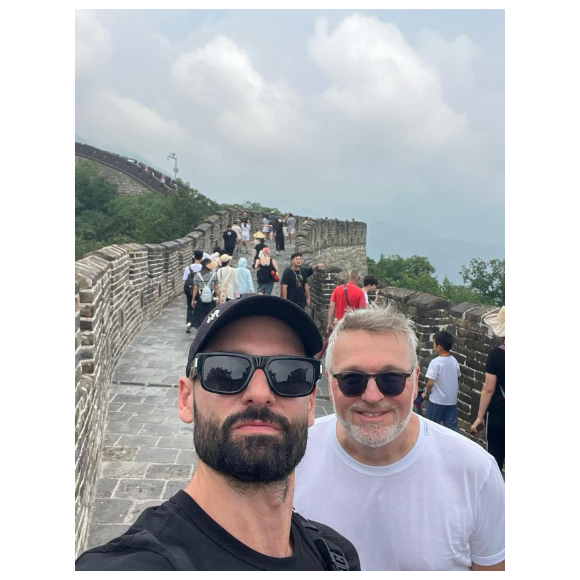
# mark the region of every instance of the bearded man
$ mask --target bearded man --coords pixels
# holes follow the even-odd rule
[[[293,511],[294,470],[306,450],[308,426],[313,424],[316,385],[321,373],[320,361],[312,356],[322,348],[321,337],[309,316],[300,307],[278,297],[247,294],[242,298],[220,304],[203,321],[191,346],[185,376],[179,380],[178,410],[180,418],[187,423],[194,422],[194,445],[199,458],[198,466],[190,483],[161,506],[146,509],[126,533],[105,545],[86,551],[77,561],[76,570],[275,570],[361,570],[353,544],[327,526],[306,520]]]
[[[348,312],[333,329],[326,352],[326,374],[335,413],[317,420],[310,429],[306,454],[296,472],[295,507],[306,517],[324,521],[352,540],[359,554],[362,570],[505,570],[505,495],[504,482],[494,458],[470,439],[413,413],[412,408],[417,391],[419,369],[416,354],[417,340],[412,321],[392,306],[381,308],[372,306]]]

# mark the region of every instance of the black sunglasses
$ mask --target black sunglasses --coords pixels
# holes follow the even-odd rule
[[[398,396],[404,391],[407,378],[413,374],[413,368],[409,373],[395,372],[391,371],[375,374],[368,374],[354,371],[337,374],[332,376],[337,379],[340,390],[346,396],[351,397],[360,396],[365,390],[370,377],[374,377],[379,391],[386,396]]]
[[[248,385],[256,369],[262,369],[266,375],[267,381],[272,391],[279,396],[291,398],[310,395],[314,390],[321,375],[321,364],[319,360],[305,357],[291,356],[256,356],[237,353],[215,352],[217,353],[201,353],[197,355],[192,366],[193,372],[199,375],[202,388],[207,391],[218,394],[233,395],[242,392]]]

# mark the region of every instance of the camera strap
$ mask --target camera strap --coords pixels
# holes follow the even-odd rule
[[[305,531],[308,538],[314,545],[321,556],[327,571],[350,571],[350,569],[345,554],[339,546],[323,537],[319,529],[311,522],[302,516],[293,509],[293,515]]]

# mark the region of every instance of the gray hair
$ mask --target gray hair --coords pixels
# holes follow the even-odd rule
[[[373,304],[366,308],[352,310],[348,310],[336,325],[329,339],[324,361],[327,371],[331,373],[333,363],[332,359],[334,347],[337,337],[341,332],[349,330],[364,330],[373,334],[394,334],[401,335],[408,344],[411,365],[417,365],[417,357],[416,350],[418,341],[415,332],[415,323],[408,317],[399,311],[393,303],[389,303],[386,307]]]
[[[359,270],[356,268],[352,268],[348,273],[349,279],[353,280],[357,280],[359,278],[360,274]]]

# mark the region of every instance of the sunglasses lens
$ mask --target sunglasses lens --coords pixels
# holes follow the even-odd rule
[[[406,382],[406,377],[399,374],[386,372],[386,373],[378,374],[376,378],[377,385],[382,394],[389,396],[399,396],[404,390]]]
[[[297,360],[288,359],[284,360],[273,360],[268,366],[267,370],[269,378],[277,393],[283,396],[292,397],[306,396],[313,391],[315,384],[315,369],[313,363]]]
[[[226,355],[218,355],[208,357],[203,361],[202,378],[202,386],[215,392],[226,394],[234,394],[240,391],[243,387],[247,380],[251,370],[251,364],[247,359]]]
[[[340,390],[346,396],[360,396],[366,387],[367,379],[365,375],[357,373],[349,373],[341,375],[337,380]]]

